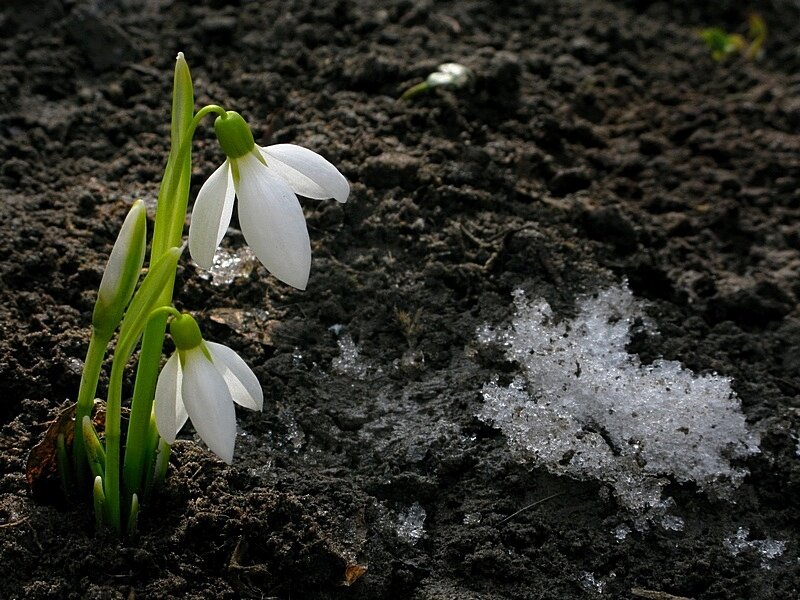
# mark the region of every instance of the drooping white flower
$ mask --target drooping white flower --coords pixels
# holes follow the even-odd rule
[[[458,88],[466,86],[474,77],[473,72],[467,67],[458,63],[443,63],[438,66],[436,71],[432,73],[428,76],[426,81],[430,87],[447,86]]]
[[[280,280],[299,289],[306,289],[311,263],[311,248],[304,215],[296,195],[317,199],[333,198],[342,204],[348,199],[350,187],[343,175],[328,161],[311,150],[292,144],[280,144],[264,147],[257,146],[247,124],[239,114],[231,111],[215,120],[215,130],[227,159],[202,186],[194,205],[189,233],[189,248],[193,259],[201,268],[211,268],[215,251],[224,236],[231,219],[235,195],[239,198],[238,210],[240,226],[246,241],[262,264]]]
[[[263,407],[263,393],[260,384],[251,369],[234,351],[223,345],[203,340],[196,322],[190,315],[184,314],[171,321],[170,331],[177,348],[160,373],[157,383],[154,402],[157,428],[160,436],[171,445],[188,418],[200,437],[214,453],[228,464],[232,462],[236,436],[235,403],[253,410],[261,411]]]

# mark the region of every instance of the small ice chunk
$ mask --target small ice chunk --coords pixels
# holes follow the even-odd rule
[[[761,558],[761,568],[769,570],[771,567],[769,562],[783,555],[786,548],[786,541],[775,540],[769,537],[762,540],[749,540],[750,533],[749,528],[743,527],[739,527],[736,533],[728,537],[723,540],[723,545],[728,552],[733,556],[737,556],[744,552],[756,552]]]
[[[621,524],[611,531],[617,541],[624,541],[631,532],[631,528],[625,524]]]
[[[81,375],[83,371],[84,363],[79,359],[74,357],[67,360],[67,368],[72,374],[77,375]]]
[[[337,341],[341,355],[332,359],[332,366],[333,370],[341,374],[348,375],[357,379],[362,379],[367,376],[368,366],[360,359],[360,352],[353,340],[350,334],[343,334]]]
[[[476,512],[472,513],[468,513],[464,515],[463,522],[464,524],[469,526],[476,525],[480,523],[482,518],[480,512]]]
[[[595,592],[599,594],[603,593],[605,586],[605,582],[595,577],[594,573],[587,571],[581,571],[579,574],[579,581],[581,585],[585,590]]]
[[[217,286],[230,285],[236,278],[249,276],[252,271],[259,261],[247,245],[237,250],[230,250],[221,246],[215,253],[211,269],[207,271],[203,269],[199,269],[198,273],[200,277],[207,280],[211,280],[212,285]]]
[[[664,515],[661,519],[661,523],[662,527],[666,530],[673,531],[683,531],[685,524],[683,519],[677,516],[671,515]]]
[[[406,510],[402,512],[398,515],[397,526],[396,530],[398,537],[411,544],[414,545],[422,538],[424,531],[424,521],[426,517],[426,511],[417,501]]]
[[[645,521],[661,519],[669,505],[661,493],[670,481],[695,483],[701,489],[723,498],[741,483],[748,470],[731,464],[732,459],[740,460],[759,452],[759,436],[749,430],[729,378],[716,375],[697,375],[676,361],[658,360],[648,365],[626,350],[634,324],[653,329],[633,294],[624,283],[579,300],[575,319],[558,321],[545,300],[528,300],[520,289],[514,292],[516,313],[509,327],[495,329],[486,325],[476,333],[481,342],[494,344],[520,366],[520,372],[508,386],[492,381],[483,386],[484,404],[477,416],[505,432],[510,445],[522,458],[553,473],[583,480],[596,480],[608,484],[620,505]]]

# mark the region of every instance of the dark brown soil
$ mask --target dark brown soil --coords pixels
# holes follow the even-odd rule
[[[667,598],[656,591],[694,599],[785,599],[799,597],[800,349],[800,5],[789,0],[759,2],[527,1],[522,3],[341,0],[337,2],[113,1],[90,6],[73,0],[10,1],[0,11],[0,426],[0,598],[281,598],[462,599]],[[315,253],[309,289],[301,293],[279,284],[260,266],[250,276],[216,288],[184,260],[177,295],[180,306],[198,313],[207,336],[240,351],[259,376],[268,397],[263,415],[241,410],[236,462],[227,468],[187,434],[176,446],[167,486],[142,515],[139,538],[123,544],[93,534],[93,516],[88,508],[59,509],[34,503],[24,483],[24,460],[60,406],[77,393],[95,291],[118,226],[133,198],[154,202],[166,153],[172,64],[181,49],[193,70],[199,104],[214,101],[240,111],[254,124],[257,141],[301,143],[327,156],[353,182],[350,202],[304,202]],[[551,477],[515,461],[502,434],[476,420],[484,382],[517,368],[492,352],[476,351],[475,328],[509,319],[513,288],[546,298],[559,314],[568,315],[577,296],[625,278],[649,306],[661,335],[634,344],[644,361],[664,356],[695,370],[732,376],[748,420],[762,435],[762,454],[746,463],[752,473],[730,503],[713,501],[689,486],[672,489],[685,531],[652,530],[617,541],[610,531],[626,517],[598,485]],[[763,60],[713,62],[695,30],[710,24],[740,30],[751,7],[760,10],[770,30]],[[394,99],[442,61],[463,61],[478,73],[473,89],[457,93],[439,90],[404,104]],[[722,543],[739,528],[788,543],[782,556],[763,564],[753,551],[731,556]],[[336,371],[331,362],[340,355],[332,325],[343,325],[360,348],[365,377]],[[192,194],[222,158],[209,127],[198,133]],[[399,519],[417,502],[425,510],[424,535],[417,543],[397,533]],[[267,313],[258,328],[225,325],[220,309]],[[348,564],[369,569],[350,586],[341,585]],[[562,494],[505,522],[512,512],[556,492]],[[244,241],[234,235],[224,243],[238,249]]]

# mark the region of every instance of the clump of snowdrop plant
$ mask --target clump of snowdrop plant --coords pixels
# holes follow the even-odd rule
[[[93,496],[97,524],[121,534],[135,531],[140,502],[146,502],[152,490],[166,475],[170,446],[188,419],[210,450],[227,463],[233,462],[236,431],[234,403],[259,412],[263,406],[263,390],[251,369],[232,349],[204,339],[195,319],[171,305],[177,265],[184,251],[183,227],[188,207],[192,138],[203,117],[216,114],[215,131],[226,160],[203,184],[194,205],[187,243],[193,260],[202,268],[211,268],[215,252],[230,223],[236,195],[239,200],[239,219],[245,239],[259,259],[278,280],[304,290],[310,273],[311,251],[305,220],[297,195],[346,202],[350,191],[348,182],[332,164],[313,151],[287,143],[264,147],[256,145],[250,128],[240,114],[211,104],[195,112],[193,87],[188,66],[181,52],[175,66],[171,129],[171,148],[159,193],[147,273],[139,284],[146,255],[147,222],[144,202],[136,201],[125,219],[103,274],[93,315],[92,332],[77,400],[74,441],[70,450],[60,435],[57,450],[59,470],[65,489]],[[98,434],[92,416],[102,362],[115,335],[103,435]],[[126,434],[122,435],[122,383],[125,366],[141,342]],[[176,349],[161,370],[162,346],[168,328]]]

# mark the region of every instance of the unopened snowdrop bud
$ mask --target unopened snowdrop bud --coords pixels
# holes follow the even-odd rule
[[[100,335],[110,336],[121,320],[126,307],[130,301],[139,278],[144,259],[146,243],[146,211],[144,203],[138,199],[133,205],[124,222],[112,250],[101,281],[93,314],[93,326]]]
[[[226,115],[217,117],[214,124],[215,132],[219,142],[224,152],[229,159],[238,159],[253,151],[255,144],[253,135],[247,123],[241,115],[234,111],[227,111]]]
[[[158,378],[154,399],[157,430],[166,443],[172,444],[183,425],[190,419],[199,436],[215,454],[228,463],[232,463],[236,434],[235,403],[253,410],[263,410],[263,391],[253,372],[235,352],[226,346],[203,340],[199,327],[192,315],[182,314],[171,321],[170,332],[177,349],[167,362]]]
[[[179,145],[182,138],[192,119],[194,103],[193,89],[191,76],[188,65],[182,52],[177,53],[174,76],[173,115],[171,126],[171,133],[174,146]]]

